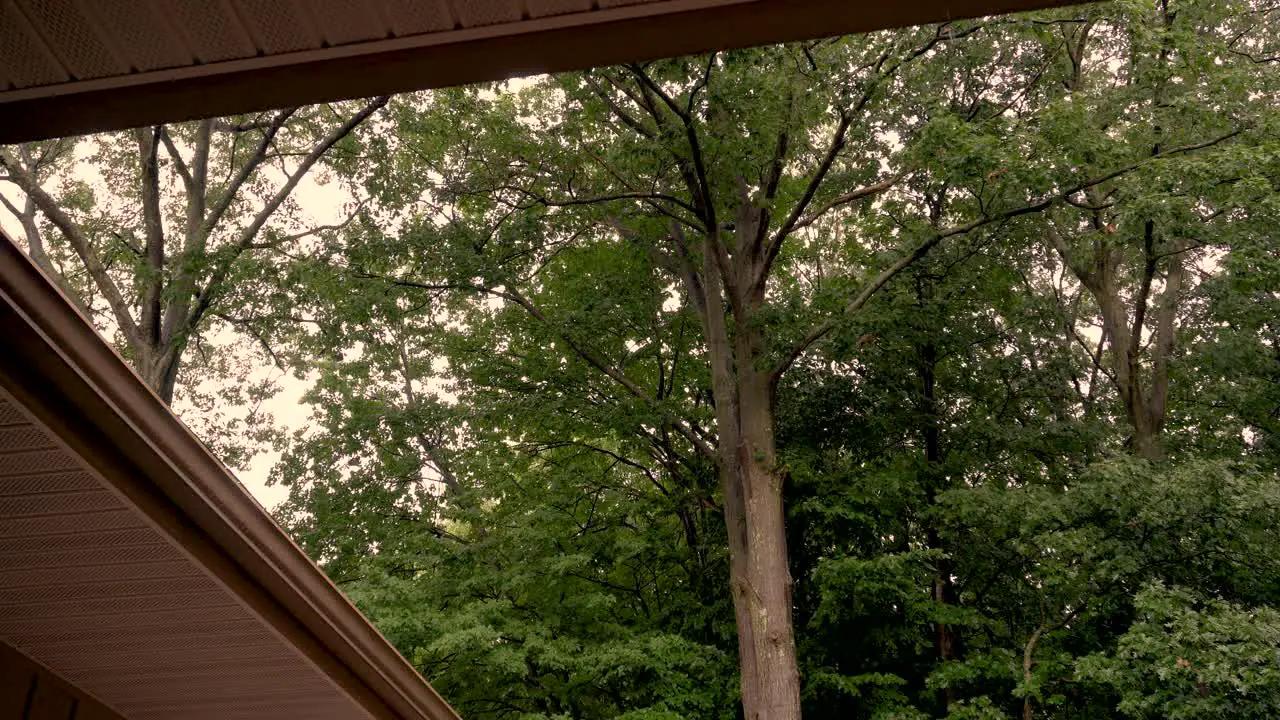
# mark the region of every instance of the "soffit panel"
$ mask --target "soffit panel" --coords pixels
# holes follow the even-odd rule
[[[302,5],[310,14],[325,43],[334,46],[379,39],[391,36],[389,25],[379,8],[376,0],[311,0]]]
[[[89,79],[129,73],[130,68],[117,57],[108,45],[108,39],[100,29],[94,27],[78,3],[67,0],[15,0],[15,9],[26,18],[50,52],[75,79]]]
[[[95,17],[104,34],[115,39],[114,44],[125,57],[135,72],[143,72],[191,64],[195,59],[176,30],[170,23],[165,12],[153,2],[141,2],[137,0],[97,0],[83,4]],[[160,0],[161,5],[170,0]]]
[[[0,378],[0,578],[0,646],[11,640],[25,656],[87,686],[134,718],[377,718],[381,720],[457,720],[457,715],[337,589],[196,437],[185,428],[14,243],[0,232]]]
[[[141,517],[9,399],[0,394],[0,639],[130,719],[252,720],[285,717],[319,720],[369,718],[368,713],[173,541]]]
[[[383,15],[393,37],[408,37],[436,33],[453,29],[457,23],[445,0],[376,0],[384,9]]]
[[[257,49],[227,0],[170,0],[162,10],[157,7],[157,12],[165,13],[172,18],[172,24],[185,41],[186,46],[194,56],[198,64],[208,64],[249,57],[257,55]]]
[[[277,55],[305,50],[315,50],[324,47],[324,40],[311,24],[310,20],[298,5],[288,0],[234,0],[235,9],[249,33],[259,53],[263,55]],[[354,16],[358,6],[351,4],[347,6]]]
[[[70,78],[57,60],[49,51],[25,17],[18,10],[12,0],[0,0],[0,75],[17,88],[48,85],[66,81]]]

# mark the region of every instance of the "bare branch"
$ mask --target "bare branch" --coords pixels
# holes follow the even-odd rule
[[[880,181],[846,193],[825,204],[818,210],[796,221],[790,229],[790,232],[807,227],[815,222],[830,211],[853,202],[879,194],[893,187],[911,172],[908,170],[903,170]]]
[[[526,196],[536,204],[546,207],[561,207],[593,205],[615,201],[632,199],[637,200],[651,200],[671,203],[696,214],[697,210],[686,202],[677,197],[661,193],[641,192],[624,192],[592,197],[585,197],[551,198],[522,187],[511,185],[500,185],[492,190],[509,190]]]
[[[269,242],[247,244],[246,249],[267,249],[276,247],[324,232],[330,232],[343,230],[355,220],[368,202],[363,200],[348,215],[346,219],[339,223],[334,224],[318,225],[304,231],[288,235],[282,235]]]
[[[614,98],[611,93],[597,83],[590,74],[585,74],[584,81],[592,88],[593,94],[608,106],[615,117],[644,137],[652,140],[657,135],[654,131],[646,127],[636,118],[621,107]]]
[[[196,193],[197,189],[191,172],[165,126],[158,126],[158,135],[180,176],[189,195]]]
[[[447,461],[445,460],[438,444],[429,440],[424,432],[419,431],[414,435],[420,447],[439,473],[442,483],[455,495],[462,490],[459,480]],[[404,338],[400,337],[397,349],[401,366],[403,385],[407,406],[412,413],[420,410],[420,405],[413,387],[413,383],[416,378],[413,372]]]
[[[21,224],[24,231],[28,254],[40,269],[55,281],[63,292],[86,318],[92,318],[91,310],[73,289],[67,277],[56,267],[48,256],[40,229],[36,222],[36,208],[33,200],[30,196],[26,196],[22,210],[13,205],[5,195],[0,194],[0,202]]]
[[[777,247],[781,245],[803,217],[807,208],[845,145],[847,132],[852,122],[852,115],[843,111],[827,150],[801,196],[770,242],[769,254],[776,257]]]

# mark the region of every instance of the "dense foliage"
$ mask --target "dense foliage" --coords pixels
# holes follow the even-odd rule
[[[744,593],[776,591],[740,560],[734,492],[775,488],[782,500],[788,585],[801,704],[805,718],[1262,718],[1280,715],[1280,44],[1280,7],[1239,0],[1125,0],[1076,8],[681,59],[392,99],[381,131],[332,167],[368,201],[361,216],[252,276],[271,288],[246,304],[254,328],[311,383],[312,422],[293,437],[274,477],[292,492],[279,514],[307,550],[466,718],[736,718],[750,709],[771,720],[770,691],[744,680]],[[746,409],[756,374],[767,380],[767,403]],[[739,468],[761,472],[735,485]]]
[[[1277,147],[1274,9],[1246,4],[1130,2],[678,60],[406,99],[392,107],[399,132],[378,148],[378,168],[355,171],[386,215],[345,235],[296,272],[310,280],[303,303],[323,329],[298,336],[303,355],[328,357],[311,400],[323,410],[277,471],[294,492],[285,516],[357,600],[468,717],[735,717],[738,683],[724,488],[699,441],[717,442],[714,354],[688,271],[716,248],[706,218],[719,218],[730,263],[750,263],[742,222],[780,238],[766,292],[749,318],[724,285],[731,336],[758,333],[758,363],[783,358],[773,408],[806,717],[1263,717],[1275,714],[1277,581],[1276,486]]]

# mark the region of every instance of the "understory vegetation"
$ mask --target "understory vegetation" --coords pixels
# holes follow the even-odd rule
[[[211,444],[235,463],[271,444],[283,454],[271,476],[291,493],[277,517],[370,619],[468,720],[888,719],[1174,718],[1183,720],[1280,717],[1280,5],[1250,0],[1126,0],[1078,7],[630,65],[498,84],[153,128],[84,140],[0,148],[5,198],[28,248],[166,399],[184,403]],[[308,386],[306,427],[282,434],[262,413],[218,414],[262,403],[273,384],[248,381],[263,364],[288,370]],[[293,193],[306,173],[318,173],[353,198],[341,223],[310,227]],[[72,174],[88,152],[103,179],[95,185]]]

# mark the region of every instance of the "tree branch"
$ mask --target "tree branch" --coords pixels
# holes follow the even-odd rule
[[[840,314],[821,323],[809,332],[802,340],[789,350],[771,373],[771,382],[776,383],[786,371],[809,347],[835,328],[840,318],[856,314],[871,299],[874,294],[900,272],[928,254],[930,250],[947,238],[965,234],[993,223],[1006,221],[1019,216],[1040,212],[1052,206],[1061,196],[1051,198],[978,219],[964,225],[934,234],[872,279],[845,307]],[[1077,188],[1069,192],[1079,192]]]
[[[639,120],[625,110],[617,103],[612,95],[596,82],[594,78],[588,73],[583,76],[585,82],[591,86],[594,95],[608,106],[614,116],[643,137],[650,139],[655,138],[656,133],[643,125]]]
[[[159,137],[165,148],[170,158],[182,179],[188,195],[196,194],[197,190],[194,179],[191,172],[172,139],[166,126],[157,126]]]
[[[804,215],[807,208],[845,145],[846,134],[852,123],[852,114],[843,111],[828,148],[801,196],[770,242],[768,256],[775,257],[786,238],[793,230]]]
[[[504,299],[519,305],[540,324],[556,333],[577,356],[622,387],[627,393],[668,418],[674,428],[700,452],[709,457],[715,457],[714,449],[701,438],[682,420],[670,417],[669,413],[661,407],[659,402],[630,377],[593,351],[556,326],[533,302],[511,286],[494,287],[464,283],[421,283],[392,276],[384,276],[366,273],[355,273],[357,277],[380,280],[400,286],[438,292],[438,291],[459,290],[490,295]]]
[[[120,329],[131,346],[136,350],[142,347],[139,330],[131,314],[131,308],[93,248],[90,240],[83,230],[38,183],[6,149],[0,149],[0,165],[8,171],[11,181],[22,190],[62,233],[83,263],[94,283],[105,298]]]
[[[73,289],[65,275],[56,267],[48,256],[40,229],[36,222],[36,209],[33,199],[28,194],[24,201],[24,207],[21,211],[0,193],[0,202],[22,225],[29,255],[39,268],[55,281],[68,299],[72,302],[85,318],[93,318],[90,309]]]
[[[197,325],[219,291],[233,265],[240,255],[249,248],[257,234],[303,178],[327,151],[388,102],[389,96],[382,96],[371,101],[338,127],[334,129],[317,144],[280,189],[267,201],[248,226],[242,230],[236,243],[223,261],[214,271],[197,297],[195,305],[182,321],[180,331],[188,332]],[[172,337],[179,329],[175,327],[168,337]]]
[[[288,108],[277,113],[267,127],[263,128],[263,135],[251,156],[237,171],[218,200],[210,210],[202,225],[201,235],[206,236],[220,221],[234,200],[240,189],[265,159],[275,137],[298,108]]]
[[[816,211],[796,221],[788,231],[792,232],[810,226],[824,215],[834,209],[883,192],[893,187],[911,172],[909,170],[903,170],[888,177],[881,181],[854,190],[838,197],[824,205]]]

